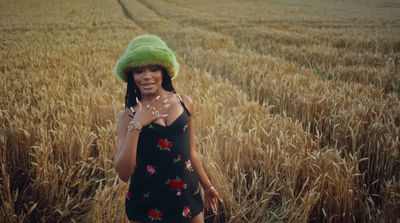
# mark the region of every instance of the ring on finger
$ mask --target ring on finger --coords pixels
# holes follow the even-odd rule
[[[153,116],[159,116],[159,114],[160,114],[158,110],[153,110],[152,113]]]

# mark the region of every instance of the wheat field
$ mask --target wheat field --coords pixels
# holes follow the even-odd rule
[[[113,168],[116,117],[123,108],[126,86],[112,74],[115,64],[132,38],[142,33],[153,33],[162,37],[175,52],[181,66],[180,73],[174,84],[179,93],[191,95],[196,107],[195,129],[197,146],[207,173],[224,200],[217,215],[206,212],[206,222],[253,223],[276,222],[400,222],[400,19],[400,4],[395,0],[305,1],[283,0],[219,0],[119,0],[115,1],[93,0],[0,0],[0,161],[0,222],[126,222],[124,200],[127,184],[119,180]]]

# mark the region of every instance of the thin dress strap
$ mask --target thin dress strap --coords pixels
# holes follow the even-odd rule
[[[177,96],[180,102],[186,111],[187,111],[189,117],[190,115],[191,117],[191,113],[190,112],[184,103],[182,97],[178,94],[180,93],[176,93]]]

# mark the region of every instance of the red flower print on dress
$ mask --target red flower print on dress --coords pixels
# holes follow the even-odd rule
[[[186,217],[190,218],[191,216],[191,212],[190,208],[185,206],[182,212],[182,216],[185,217]]]
[[[159,150],[165,150],[170,151],[172,146],[173,146],[173,143],[169,141],[166,139],[158,139],[157,146],[159,148],[161,149]]]
[[[187,187],[187,184],[177,176],[175,179],[168,179],[165,184],[169,185],[169,188],[171,192],[176,191],[176,195],[179,196],[181,196],[181,191]]]
[[[192,172],[193,171],[194,171],[190,160],[187,160],[185,163],[185,169]]]
[[[164,212],[160,210],[156,209],[150,209],[149,212],[149,216],[147,217],[151,219],[151,221],[156,221],[154,220],[161,221],[163,216],[164,216]]]
[[[147,165],[147,171],[150,175],[154,175],[156,172],[155,168],[151,165]]]
[[[131,198],[132,194],[131,190],[130,192],[129,190],[126,195],[126,199],[129,200]]]

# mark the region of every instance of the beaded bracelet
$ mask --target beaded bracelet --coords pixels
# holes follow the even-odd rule
[[[216,187],[212,186],[207,190],[205,191],[208,192],[212,190],[215,190],[215,188]]]
[[[211,183],[209,179],[207,182],[210,183],[208,184],[212,186],[207,190],[205,191],[208,192],[212,190],[215,190],[215,188]]]
[[[134,128],[138,130],[139,132],[140,133],[142,129],[141,125],[137,122],[133,120],[129,122],[128,127],[128,131],[132,131]]]

